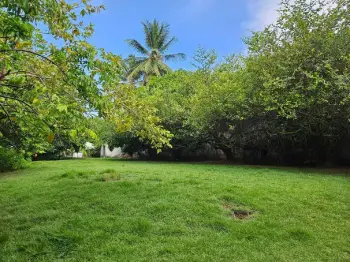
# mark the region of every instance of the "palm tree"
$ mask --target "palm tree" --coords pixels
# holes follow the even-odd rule
[[[174,37],[170,37],[169,26],[168,24],[158,22],[156,19],[152,22],[148,21],[142,22],[143,28],[144,29],[146,48],[134,39],[130,39],[126,40],[129,45],[142,55],[142,57],[130,56],[126,61],[130,68],[127,73],[129,81],[133,83],[136,79],[143,78],[143,83],[146,84],[151,75],[159,76],[163,75],[171,70],[165,62],[173,60],[185,59],[185,54],[181,53],[171,54],[164,54],[169,48],[173,44],[178,40]]]

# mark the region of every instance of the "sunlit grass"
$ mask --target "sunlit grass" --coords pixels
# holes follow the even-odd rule
[[[349,260],[349,209],[350,191],[348,178],[341,175],[327,175],[327,171],[321,172],[292,169],[260,168],[237,166],[145,162],[106,160],[69,160],[64,161],[32,163],[32,168],[0,176],[0,261],[53,261],[57,260],[74,261],[344,261]],[[242,210],[248,212],[247,218],[239,215]]]

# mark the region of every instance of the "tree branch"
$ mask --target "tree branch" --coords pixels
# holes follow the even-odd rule
[[[24,101],[20,99],[13,97],[0,94],[0,97],[2,97],[6,99],[16,100],[17,101],[27,106],[28,107],[32,110],[32,113],[38,114],[33,108],[31,105]]]
[[[47,57],[38,53],[37,53],[33,51],[21,49],[0,49],[0,53],[11,52],[22,52],[32,54],[42,58],[43,59],[49,62],[54,65],[66,76],[67,76],[65,71],[58,65],[53,61]]]
[[[1,73],[0,71],[0,81],[4,79],[6,76],[10,74],[11,70],[8,70],[6,73],[4,68]]]
[[[13,128],[15,125],[10,116],[8,112],[5,107],[4,107],[2,103],[0,103],[1,108],[2,108],[6,115],[12,126]]]

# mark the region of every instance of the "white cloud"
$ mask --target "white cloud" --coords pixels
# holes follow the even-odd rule
[[[249,20],[243,22],[242,27],[248,30],[256,31],[261,30],[266,26],[277,21],[278,15],[277,11],[279,7],[280,0],[246,0],[249,17]]]
[[[258,31],[264,29],[268,25],[272,24],[276,22],[278,18],[278,9],[280,8],[280,4],[281,0],[246,0],[247,7],[249,18],[249,20],[243,22],[242,25],[243,28],[249,30]],[[328,12],[328,10],[336,6],[335,1],[327,0],[330,2],[323,7],[322,12]],[[289,3],[292,4],[296,1],[293,0],[289,0]],[[310,0],[306,0],[307,4],[311,2]]]

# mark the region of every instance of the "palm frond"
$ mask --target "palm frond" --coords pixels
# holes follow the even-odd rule
[[[145,64],[145,72],[147,76],[156,75],[154,76],[159,76],[161,75],[161,71],[160,67],[162,62],[158,60],[148,60]]]
[[[147,60],[147,57],[137,57],[133,55],[129,55],[128,58],[124,59],[123,62],[123,70],[125,78],[129,78],[133,70],[146,60]],[[142,74],[132,75],[133,80],[136,80],[140,78]]]
[[[151,29],[152,45],[152,49],[156,49],[158,48],[157,44],[158,40],[159,24],[159,22],[155,20],[151,23]]]
[[[152,49],[153,43],[152,44],[151,23],[149,21],[146,21],[142,22],[145,38],[145,41],[148,48]]]
[[[161,76],[161,73],[157,65],[155,63],[153,66],[153,70],[156,76]]]
[[[176,42],[177,42],[177,38],[175,37],[173,37],[159,49],[161,52],[164,52],[169,49],[170,46]]]
[[[169,66],[162,62],[159,62],[158,65],[158,67],[161,73],[161,75],[171,72],[172,72],[172,70]]]
[[[147,59],[149,57],[138,57],[134,55],[130,55],[125,59],[124,60],[123,59],[124,63],[131,64],[129,65],[136,63],[141,62]]]
[[[170,33],[169,29],[169,25],[164,23],[162,24],[161,25],[161,29],[160,27],[159,34],[157,44],[157,48],[160,49],[161,49],[164,44],[169,38],[169,33]]]
[[[151,64],[154,63],[150,60],[147,60],[147,61],[144,65],[145,74],[149,76],[150,75],[154,75],[153,65]]]
[[[145,73],[144,67],[145,69],[145,64],[146,64],[148,60],[143,60],[145,61],[140,62],[136,67],[132,69],[128,75],[128,79],[132,81],[133,80],[138,79],[141,75]]]
[[[140,44],[137,40],[133,39],[127,39],[126,41],[129,45],[130,46],[134,48],[135,50],[144,55],[147,55],[148,53],[147,49]]]
[[[165,61],[173,61],[184,60],[186,59],[186,55],[183,53],[178,53],[174,54],[170,54],[166,55],[163,56]]]

